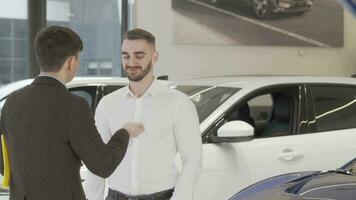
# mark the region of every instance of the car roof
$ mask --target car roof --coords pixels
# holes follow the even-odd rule
[[[119,77],[75,77],[71,82],[67,83],[68,88],[69,87],[81,85],[127,85],[128,83],[129,82],[127,78]]]
[[[197,78],[189,80],[177,81],[161,81],[159,82],[168,85],[187,85],[216,86],[225,87],[248,88],[256,88],[265,86],[281,84],[303,83],[338,84],[345,84],[356,85],[356,79],[349,77],[316,76],[302,76],[280,75],[239,75],[237,76],[227,76],[211,77]],[[129,81],[127,78],[119,77],[75,77],[72,81],[67,84],[68,87],[78,86],[93,85],[127,85]],[[29,84],[34,80],[32,79],[27,79],[18,81],[5,85],[0,88],[0,98],[8,95],[8,94]]]
[[[271,85],[275,85],[283,83],[283,84],[304,83],[316,83],[325,84],[329,83],[336,84],[347,84],[356,85],[356,78],[344,77],[320,76],[298,76],[276,75],[263,75],[259,76],[253,75],[243,75],[241,76],[232,76],[216,77],[198,78],[190,80],[178,81],[173,82],[170,84],[177,85],[200,85],[211,86],[232,87],[241,88],[254,87],[258,87]]]
[[[67,87],[69,88],[73,87],[93,85],[127,85],[129,82],[127,78],[121,77],[75,77],[71,82],[67,83]],[[14,91],[15,91],[24,87],[27,85],[31,84],[34,79],[24,79],[7,84],[0,87],[0,100],[1,100],[7,96]],[[157,80],[162,84],[166,85],[170,82],[163,80]]]
[[[67,87],[79,86],[84,85],[82,86],[89,85],[107,85],[105,84],[114,85],[126,85],[128,84],[128,80],[127,78],[117,77],[75,77],[72,81],[67,84]],[[0,88],[0,100],[7,96],[14,91],[15,91],[32,83],[33,79],[25,79],[23,80],[17,81],[4,85]]]

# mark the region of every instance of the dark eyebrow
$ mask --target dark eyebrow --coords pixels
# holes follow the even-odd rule
[[[133,53],[136,55],[143,55],[147,54],[143,51],[138,51]]]
[[[145,55],[147,54],[143,51],[138,51],[133,53],[136,55]],[[127,52],[122,52],[121,55],[129,55],[129,53]]]

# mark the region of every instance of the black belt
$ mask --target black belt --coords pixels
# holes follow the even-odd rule
[[[113,190],[109,188],[108,195],[111,198],[117,200],[166,200],[171,198],[169,197],[172,197],[174,190],[174,189],[167,190],[151,194],[147,195],[139,195],[135,196],[127,195],[118,191],[114,190]]]

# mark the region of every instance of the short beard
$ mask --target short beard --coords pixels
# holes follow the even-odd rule
[[[151,70],[152,66],[152,62],[150,61],[145,69],[143,69],[143,71],[139,74],[136,76],[130,76],[129,72],[128,74],[127,72],[127,76],[130,81],[137,82],[141,81],[143,79],[148,75]]]

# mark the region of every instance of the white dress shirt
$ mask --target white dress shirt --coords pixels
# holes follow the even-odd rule
[[[202,144],[198,118],[194,103],[184,94],[154,81],[142,97],[138,98],[133,95],[127,86],[104,97],[100,102],[97,107],[95,118],[97,127],[104,141],[108,142],[112,135],[127,122],[140,122],[145,126],[145,131],[137,137],[130,138],[128,148],[124,158],[113,174],[109,177],[107,183],[109,188],[119,191],[128,195],[139,195],[150,194],[173,188],[175,189],[172,200],[191,200],[193,197],[193,191],[198,180],[202,164]],[[88,200],[104,200],[105,179],[99,177],[89,172],[85,185],[85,189]],[[179,174],[174,161],[177,152],[179,152],[183,165],[182,171]]]

